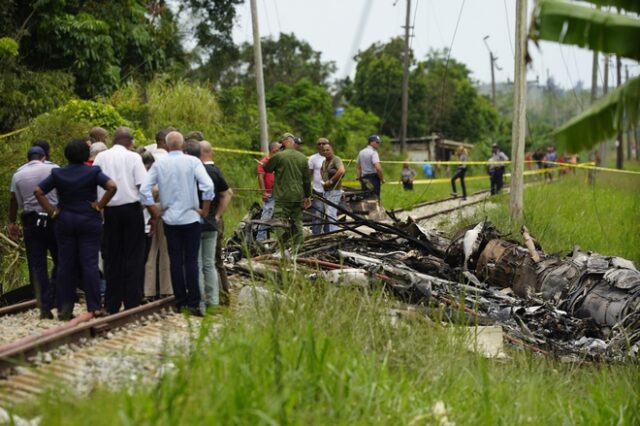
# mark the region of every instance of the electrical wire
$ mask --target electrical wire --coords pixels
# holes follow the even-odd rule
[[[279,34],[282,33],[282,29],[280,21],[279,11],[277,3],[278,3],[278,0],[273,0],[274,8],[275,8],[277,27],[278,25],[278,30]]]
[[[459,26],[462,14],[466,1],[467,0],[463,0],[459,11],[450,46],[447,52],[447,56],[445,64],[445,67],[442,84],[442,88],[439,107],[437,111],[437,120],[435,120],[436,123],[440,120],[443,108],[446,82],[448,74],[448,67],[453,47]]]

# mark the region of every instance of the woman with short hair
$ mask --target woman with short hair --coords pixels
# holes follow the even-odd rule
[[[75,299],[75,279],[76,271],[80,270],[88,311],[97,316],[104,316],[105,312],[101,306],[99,286],[98,252],[101,244],[103,228],[101,211],[117,191],[117,185],[96,166],[88,166],[84,163],[89,159],[89,146],[81,139],[74,139],[65,146],[64,153],[69,164],[65,167],[53,169],[50,175],[39,184],[34,193],[38,201],[52,219],[56,219],[55,233],[58,245],[59,260],[56,287],[58,319],[69,320],[73,318],[73,310]],[[58,196],[58,206],[52,206],[44,194],[56,189]],[[98,184],[106,191],[101,199],[97,202],[97,188]]]

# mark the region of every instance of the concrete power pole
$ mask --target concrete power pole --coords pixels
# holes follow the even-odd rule
[[[521,222],[523,215],[523,177],[526,122],[526,71],[525,56],[526,46],[527,0],[517,0],[515,37],[516,43],[515,55],[514,98],[514,114],[512,130],[511,173],[510,196],[510,213],[512,222]]]
[[[401,123],[400,146],[400,150],[403,155],[406,151],[407,126],[408,118],[408,96],[409,74],[409,40],[411,27],[410,26],[410,20],[411,0],[407,0],[406,11],[405,34],[403,77],[402,88],[402,100]]]
[[[622,129],[620,129],[617,136],[616,145],[616,169],[623,169],[624,152],[623,139],[623,134]],[[616,63],[617,83],[617,87],[620,87],[622,83],[621,70],[622,66],[621,65],[621,60],[620,56],[616,56]]]
[[[631,127],[627,128],[626,136],[627,142],[627,160],[631,160],[632,158],[632,146],[631,131]],[[628,65],[625,65],[625,81],[626,83],[629,79],[629,72]]]
[[[604,73],[603,80],[604,78],[603,89],[603,96],[608,93],[609,77],[609,65],[610,59],[609,55],[605,54],[604,57]],[[606,164],[607,150],[607,140],[601,142],[599,147],[601,164],[604,166]]]
[[[491,79],[491,83],[492,103],[495,109],[496,103],[496,97],[495,76],[495,68],[502,69],[499,67],[497,67],[496,62],[498,58],[494,56],[487,42],[489,35],[487,35],[482,39],[490,55]]]
[[[256,77],[256,83],[259,115],[260,133],[260,143],[261,151],[265,153],[269,152],[268,147],[269,143],[267,119],[265,95],[263,71],[260,36],[256,0],[251,0],[250,2],[252,22],[254,49],[254,62]]]
[[[591,103],[594,103],[597,97],[597,89],[598,82],[597,84],[598,64],[598,51],[593,50],[593,54],[592,69],[591,93]]]

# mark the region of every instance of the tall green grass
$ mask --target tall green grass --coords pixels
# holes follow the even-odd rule
[[[98,390],[87,399],[64,398],[60,392],[45,395],[36,406],[21,408],[22,413],[43,415],[42,425],[108,425],[301,424],[353,425],[358,424],[446,424],[445,420],[459,424],[612,424],[631,425],[640,423],[639,389],[640,371],[636,365],[596,365],[580,366],[547,359],[515,349],[509,350],[510,360],[489,360],[467,350],[458,337],[463,329],[433,322],[419,315],[409,316],[395,324],[390,319],[388,308],[395,305],[380,292],[368,292],[345,288],[338,289],[293,277],[290,282],[280,285],[289,297],[284,300],[273,300],[244,313],[229,312],[221,319],[225,325],[211,341],[205,340],[206,326],[195,339],[193,352],[176,360],[177,370],[152,387],[114,393]],[[438,400],[444,404],[445,412],[433,410]]]
[[[569,253],[577,244],[584,250],[596,251],[603,254],[620,256],[630,259],[640,266],[640,175],[626,175],[602,172],[597,175],[595,185],[588,185],[585,171],[567,175],[549,184],[541,184],[528,187],[524,194],[524,222],[532,233],[540,242],[547,253]],[[497,208],[480,206],[474,216],[463,221],[464,224],[489,218],[503,232],[513,232],[512,237],[519,238],[519,231],[516,224],[511,224],[509,212],[509,196],[505,194],[497,197]]]

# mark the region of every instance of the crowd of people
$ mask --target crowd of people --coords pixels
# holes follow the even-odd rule
[[[343,161],[335,152],[333,145],[327,138],[321,137],[316,142],[317,151],[307,159],[299,150],[303,143],[302,139],[290,133],[284,133],[279,141],[270,142],[268,155],[259,160],[256,170],[264,204],[256,237],[257,242],[267,240],[269,227],[267,223],[271,219],[284,221],[284,225],[274,226],[274,234],[283,245],[292,242],[292,250],[297,251],[302,247],[304,236],[302,228],[304,209],[311,218],[311,230],[314,235],[337,230],[337,209],[342,197],[342,180],[346,171]],[[379,198],[381,185],[385,180],[377,151],[382,141],[378,135],[371,135],[368,139],[368,144],[360,153],[356,162],[357,176],[363,188]]]
[[[56,307],[59,320],[71,320],[78,287],[84,291],[87,310],[97,317],[112,314],[164,296],[175,295],[177,308],[200,316],[209,308],[229,303],[229,286],[223,261],[223,215],[234,194],[214,160],[212,146],[199,131],[184,136],[172,127],[157,132],[155,144],[134,149],[133,131],[125,127],[118,128],[111,137],[111,147],[106,146],[110,134],[97,126],[84,138],[71,140],[63,149],[67,164],[63,168],[50,161],[50,146],[46,140],[36,140],[27,152],[27,162],[12,175],[9,215],[9,237],[17,241],[20,237],[19,210],[31,280],[34,287],[42,318],[50,320]],[[341,199],[345,166],[327,138],[317,139],[317,152],[308,159],[298,150],[303,140],[286,132],[279,140],[269,145],[269,154],[260,160],[256,171],[264,205],[256,239],[263,242],[271,229],[276,240],[297,252],[303,245],[302,216],[305,209],[312,217],[312,233],[317,234],[337,229],[337,207]],[[379,197],[384,178],[377,150],[383,140],[373,134],[357,159],[357,172],[363,188]],[[48,271],[48,255],[53,261],[53,270]]]
[[[31,281],[34,285],[42,318],[53,318],[54,303],[60,320],[72,319],[77,287],[84,289],[87,309],[96,316],[112,314],[164,296],[175,295],[177,308],[201,316],[208,308],[229,304],[229,285],[223,261],[223,215],[233,196],[233,192],[213,159],[213,148],[200,132],[192,132],[185,136],[172,127],[157,132],[156,143],[134,150],[134,138],[131,129],[120,127],[112,134],[111,147],[107,147],[108,131],[95,126],[85,138],[71,140],[63,150],[68,165],[61,167],[51,162],[48,141],[38,140],[27,150],[27,162],[13,174],[9,212],[9,237],[18,241],[20,232],[17,221],[19,209]],[[296,254],[304,244],[303,212],[311,216],[311,231],[314,235],[338,230],[337,212],[343,193],[342,187],[345,165],[328,139],[323,137],[316,140],[317,152],[308,158],[298,150],[304,141],[291,133],[284,133],[280,139],[269,144],[269,153],[258,162],[256,173],[264,204],[256,236],[258,242],[270,237]],[[384,176],[378,150],[383,142],[378,135],[371,135],[356,160],[356,173],[363,189],[379,199]],[[487,167],[493,195],[501,192],[507,157],[495,143]],[[466,149],[461,146],[455,151],[459,163],[451,180],[452,195],[458,196],[456,182],[460,182],[463,200],[467,197],[466,178],[468,155]],[[556,166],[555,150],[551,146],[542,158],[538,152],[531,157],[545,170]],[[407,162],[403,166],[400,180],[405,190],[411,190],[416,175]],[[53,270],[48,272],[48,255],[53,261]]]
[[[132,308],[158,297],[175,294],[177,308],[200,316],[207,308],[229,303],[228,284],[222,258],[223,215],[233,195],[220,169],[214,164],[211,145],[197,131],[185,136],[171,127],[156,134],[156,144],[134,150],[134,138],[130,129],[122,127],[113,132],[111,149],[106,147],[107,131],[101,128],[93,128],[87,138],[71,140],[63,150],[68,165],[60,167],[50,161],[50,147],[47,141],[37,140],[27,152],[27,161],[12,177],[9,216],[9,236],[15,240],[19,240],[20,230],[17,220],[19,209],[31,281],[34,286],[42,319],[53,319],[52,308],[57,308],[58,320],[72,319],[77,287],[83,288],[88,311],[99,317]],[[49,275],[47,259],[50,254],[54,268]]]

